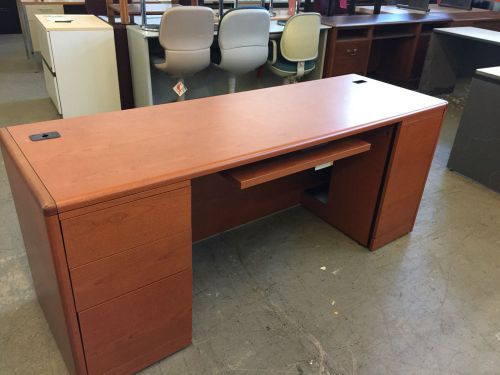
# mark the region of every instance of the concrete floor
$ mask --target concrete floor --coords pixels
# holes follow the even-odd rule
[[[144,375],[171,374],[500,374],[500,195],[449,171],[445,167],[462,106],[459,91],[452,100],[413,233],[373,253],[361,247],[304,209],[294,208],[195,245],[193,250],[194,282],[193,318],[193,345],[143,371]],[[66,370],[36,299],[8,184],[3,165],[0,169],[0,374],[65,374]],[[56,114],[44,90],[38,63],[25,60],[20,36],[0,36],[0,126],[57,118]]]

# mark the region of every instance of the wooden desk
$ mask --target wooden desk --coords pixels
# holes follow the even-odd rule
[[[427,93],[438,94],[453,92],[457,77],[472,77],[476,69],[500,65],[500,32],[473,27],[457,27],[453,28],[435,29],[429,46],[419,87],[419,91]]]
[[[351,73],[366,75],[401,85],[416,87],[424,63],[425,55],[432,31],[436,27],[442,27],[447,26],[451,19],[447,14],[439,13],[426,15],[406,13],[402,14],[363,15],[322,17],[322,23],[332,27],[328,36],[327,51],[324,72],[324,77],[336,76]]]
[[[0,129],[0,141],[36,290],[42,307],[70,371],[80,374],[132,373],[188,345],[191,341],[191,243],[271,213],[300,203],[363,245],[375,249],[411,231],[413,226],[438,137],[446,105],[445,101],[355,75],[340,77],[177,103]],[[28,135],[58,130],[60,138],[31,142]],[[316,172],[310,166],[330,159],[335,161],[332,167]],[[320,189],[324,189],[327,199],[317,199]]]
[[[486,9],[474,8],[470,10],[459,9],[447,7],[441,7],[436,4],[429,4],[430,14],[448,14],[452,20],[449,26],[454,27],[471,26],[500,31],[500,12],[491,11]],[[401,9],[394,6],[382,6],[381,11],[382,14],[421,14],[424,12],[408,9]],[[362,14],[372,14],[373,10],[373,7],[365,6],[360,6],[355,9]]]

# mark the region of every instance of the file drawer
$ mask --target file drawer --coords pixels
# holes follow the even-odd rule
[[[128,374],[133,373],[157,361],[190,344],[192,333],[192,325],[191,321],[192,311],[191,303],[192,295],[192,288],[191,269],[189,269],[112,300],[78,313],[86,361],[89,375],[100,374]]]
[[[77,311],[81,311],[88,308],[134,290],[171,275],[190,268],[192,263],[191,236],[191,231],[185,231],[178,234],[107,257],[71,270],[71,277]]]
[[[338,42],[335,51],[335,58],[364,58],[368,57],[369,47],[369,40],[363,40],[361,41],[352,41]]]
[[[59,114],[61,114],[61,106],[58,88],[57,77],[51,71],[44,62],[43,67],[44,78],[46,86],[46,89]]]
[[[62,220],[61,224],[63,232],[68,263],[71,269],[96,260],[185,231],[190,231],[191,223],[191,191],[190,186],[103,209]]]
[[[38,42],[41,55],[47,66],[51,71],[55,73],[55,67],[53,55],[50,40],[50,33],[44,29],[41,23],[37,19],[36,23],[37,23],[36,31],[40,40]]]
[[[338,42],[335,51],[333,63],[333,75],[341,75],[354,73],[358,74],[365,75],[368,63],[369,55],[369,40],[364,40],[362,41],[352,41]]]

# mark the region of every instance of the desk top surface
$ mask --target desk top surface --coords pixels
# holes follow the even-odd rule
[[[500,82],[500,66],[496,66],[498,67],[494,67],[477,69],[476,72],[478,75],[490,78]]]
[[[15,142],[61,212],[123,196],[146,189],[165,185],[220,171],[327,142],[396,122],[412,114],[445,106],[445,101],[353,74],[326,79],[149,107],[5,128],[0,130],[2,141]],[[58,130],[60,138],[36,142],[31,142],[28,135]],[[366,80],[358,85],[355,80]]]
[[[500,44],[500,32],[474,27],[451,27],[449,28],[438,28],[434,29],[434,32],[471,39],[489,43]]]
[[[438,6],[437,4],[430,4],[429,7],[430,10],[429,15],[438,14],[448,14],[454,21],[477,20],[500,20],[500,12],[495,12],[490,10],[477,8],[473,8],[469,10]],[[425,13],[421,11],[409,9],[403,9],[393,5],[391,6],[381,6],[381,14],[416,14],[425,15]],[[371,14],[373,11],[373,6],[359,6],[355,9],[361,13]]]
[[[443,13],[423,14],[404,13],[400,14],[387,14],[371,15],[365,14],[348,16],[350,15],[322,17],[322,24],[334,27],[354,27],[390,24],[417,23],[438,22],[450,22],[451,20],[449,15]]]
[[[158,38],[160,32],[156,31],[147,31],[143,30],[137,25],[128,25],[126,29],[132,32],[140,34],[143,38],[147,39],[152,38]],[[280,34],[284,31],[284,26],[279,24],[277,20],[271,20],[269,30],[270,34]],[[147,19],[148,25],[159,25],[161,20],[161,16],[148,16]],[[331,26],[320,25],[320,30],[329,29]],[[218,31],[216,29],[213,35],[217,35]]]
[[[39,14],[35,16],[42,25],[46,31],[74,31],[97,30],[112,30],[112,26],[97,17],[93,15],[75,15],[71,14],[43,15]]]
[[[85,5],[85,0],[20,0],[20,2],[24,5],[44,5],[42,4],[51,5]]]

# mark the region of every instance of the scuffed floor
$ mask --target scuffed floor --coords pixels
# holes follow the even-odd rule
[[[193,248],[194,281],[193,318],[193,345],[146,369],[141,374],[491,374],[500,374],[500,195],[447,170],[445,166],[463,105],[459,99],[451,102],[413,233],[373,253],[367,251],[304,209],[294,208],[197,244]],[[36,300],[6,176],[3,165],[0,169],[0,374],[66,374],[65,367]],[[25,62],[20,36],[0,36],[0,125],[4,126],[16,123],[56,118],[56,114],[40,83],[42,79],[35,62]]]

